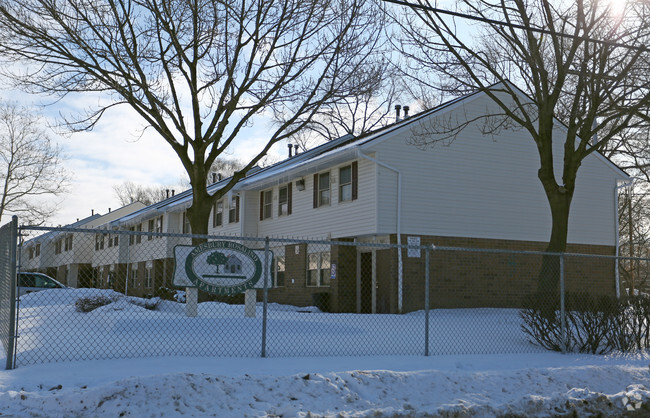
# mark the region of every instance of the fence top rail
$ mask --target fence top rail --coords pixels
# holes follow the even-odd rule
[[[282,243],[288,245],[299,243],[323,245],[349,246],[381,249],[394,248],[425,251],[447,251],[504,254],[575,257],[598,258],[608,258],[622,260],[650,261],[650,258],[609,255],[603,254],[567,253],[525,250],[459,247],[428,245],[417,245],[351,241],[340,241],[336,240],[283,237],[268,237],[212,234],[202,235],[195,234],[128,230],[120,229],[107,229],[64,227],[30,226],[19,226],[19,231],[29,231],[86,233],[91,234],[147,236],[175,238],[191,238],[211,240],[219,239],[224,240],[235,240],[257,242],[264,241],[268,239],[270,243]]]

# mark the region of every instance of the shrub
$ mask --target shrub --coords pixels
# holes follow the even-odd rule
[[[158,297],[151,298],[149,299],[133,297],[128,297],[127,300],[130,303],[144,308],[148,310],[155,310],[159,304],[161,299]]]
[[[523,320],[522,329],[532,340],[547,350],[558,351],[562,351],[563,347],[562,338],[559,307],[559,303],[549,302],[545,295],[538,294],[534,294],[525,298],[523,302],[523,308],[520,312],[520,316]]]
[[[126,297],[122,296],[110,297],[103,295],[96,296],[79,298],[75,303],[76,312],[90,312],[102,306],[104,306],[120,300],[124,300],[129,303],[150,310],[155,310],[158,306],[160,302],[160,298],[157,297],[149,299],[133,297]]]
[[[549,350],[558,351],[566,351],[597,354],[605,354],[615,350],[629,350],[629,320],[635,321],[634,315],[629,316],[630,309],[626,308],[626,301],[621,301],[609,296],[600,296],[596,297],[587,293],[565,293],[565,322],[563,327],[560,309],[560,302],[558,297],[555,301],[550,302],[538,294],[527,297],[519,314],[523,321],[522,330],[529,335],[532,341]],[[645,329],[649,322],[645,322]]]
[[[621,312],[621,325],[619,329],[619,334],[617,335],[621,349],[626,351],[637,350],[641,350],[650,347],[650,297],[646,295],[639,295],[627,298],[623,303],[623,308]]]
[[[102,306],[108,305],[116,300],[106,296],[100,295],[99,296],[85,297],[79,298],[75,303],[75,307],[76,311],[81,312],[89,312]]]

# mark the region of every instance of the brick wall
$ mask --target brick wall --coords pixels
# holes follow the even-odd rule
[[[527,296],[536,292],[542,266],[543,257],[539,255],[473,252],[463,251],[437,250],[430,252],[430,308],[501,307],[520,307],[523,299]],[[615,259],[606,259],[566,256],[565,261],[565,275],[566,291],[575,292],[587,291],[593,294],[615,295]],[[456,247],[509,250],[543,251],[547,243],[478,239],[420,236],[422,246],[434,244],[439,247]],[[423,293],[424,267],[424,255],[420,258],[409,258],[404,250],[404,311],[420,309],[424,306],[419,297],[411,298],[407,295],[417,295],[418,288]],[[582,245],[568,245],[567,252],[573,253],[614,255],[615,247]]]

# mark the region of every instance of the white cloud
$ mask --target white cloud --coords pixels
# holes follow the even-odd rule
[[[91,210],[103,214],[120,206],[113,192],[113,185],[130,181],[147,186],[178,185],[182,179],[187,177],[179,158],[168,144],[152,129],[142,130],[145,126],[140,116],[127,106],[123,105],[111,109],[106,113],[92,131],[77,133],[57,139],[68,157],[64,164],[71,173],[72,180],[69,193],[61,198],[52,197],[48,202],[58,202],[59,210],[49,224],[60,225],[68,224],[91,214]],[[229,150],[228,156],[247,161],[262,149],[267,139],[269,125],[266,120],[262,119],[252,127],[242,131],[238,140]],[[61,109],[68,114],[74,110],[69,101],[64,101],[46,109],[52,118]],[[76,98],[74,108],[83,109],[97,104],[98,98],[89,96]],[[283,146],[275,146],[275,150],[282,151]],[[278,153],[274,151],[276,158]]]

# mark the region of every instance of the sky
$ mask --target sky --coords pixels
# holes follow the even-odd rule
[[[59,128],[49,127],[46,123],[55,124],[61,122],[61,115],[76,115],[97,103],[97,96],[89,94],[71,96],[55,103],[47,98],[4,89],[0,94],[0,98],[18,101],[22,105],[31,106],[40,111],[46,119],[43,128],[61,147],[64,158],[63,165],[70,174],[71,180],[68,192],[58,197],[54,196],[47,197],[46,202],[57,204],[58,210],[46,225],[65,225],[88,216],[93,212],[103,214],[121,207],[112,187],[128,181],[147,186],[173,186],[178,193],[188,178],[179,159],[168,144],[150,128],[145,130],[141,117],[125,105],[109,109],[92,131],[67,134]],[[234,152],[223,157],[230,158],[248,159],[266,142],[264,121],[241,132],[241,140],[231,148]],[[285,158],[286,145],[278,144],[271,153],[275,158]],[[0,220],[3,224],[9,221],[9,215]]]
[[[229,323],[259,324],[260,316],[242,319],[243,307],[212,302],[200,303],[197,318],[185,318],[182,304],[165,300],[152,312],[121,299],[87,313],[77,312],[73,304],[79,297],[91,294],[117,295],[113,291],[93,289],[55,289],[21,296],[20,341],[31,341],[31,345],[19,345],[17,369],[0,371],[0,415],[16,417],[131,416],[305,417],[338,416],[344,417],[397,416],[563,416],[618,416],[635,411],[639,416],[650,414],[650,354],[643,353],[596,355],[537,352],[501,354],[397,355],[393,354],[321,356],[279,355],[239,357],[183,355],[181,349],[210,333],[209,329],[172,329],[193,320],[197,327],[221,325],[219,336],[230,333]],[[315,309],[269,304],[269,338],[282,327],[279,336],[286,341],[302,337],[315,341],[323,336],[309,332],[318,323],[322,333],[339,343],[339,351],[359,349],[358,343],[380,323],[418,319],[422,313],[403,315],[346,315],[321,313]],[[119,358],[124,354],[114,350],[112,360],[102,357],[84,361],[63,358],[74,351],[89,357],[102,352],[102,347],[92,347],[92,340],[100,337],[116,343],[112,347],[132,345],[138,349],[138,358]],[[177,353],[159,357],[147,354],[145,339],[159,337],[167,342],[183,330],[188,338],[177,340]],[[479,347],[486,336],[459,328],[449,337],[466,347]],[[471,322],[483,322],[485,310],[445,310],[449,318],[457,313]],[[59,362],[23,364],[37,351]],[[511,321],[493,321],[489,329],[502,336]],[[378,328],[386,338],[374,341],[377,346],[385,345],[395,327]],[[244,345],[241,339],[212,338],[227,347]],[[517,310],[492,309],[506,316]],[[166,324],[168,333],[151,332]],[[125,330],[126,324],[138,324],[138,329]],[[442,324],[432,325],[432,338]],[[214,349],[216,344],[194,346]],[[364,328],[362,324],[376,324],[373,328]],[[80,332],[82,325],[93,329]]]

